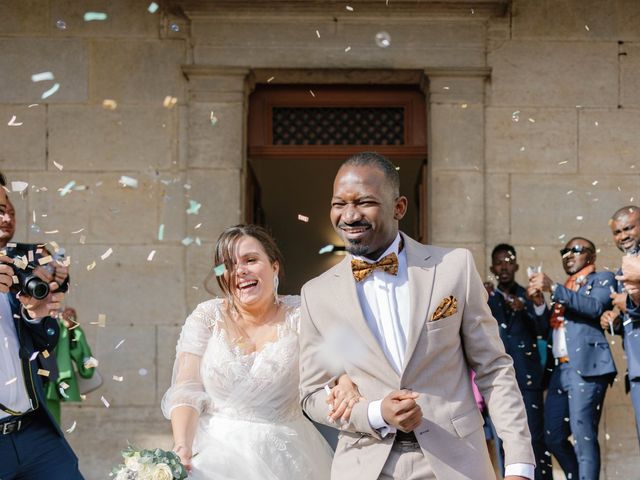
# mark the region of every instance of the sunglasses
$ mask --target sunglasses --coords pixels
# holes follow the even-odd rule
[[[582,245],[574,245],[574,246],[570,248],[566,248],[566,247],[560,250],[562,257],[564,257],[570,254],[581,254],[587,251],[592,252],[594,251],[590,248]]]

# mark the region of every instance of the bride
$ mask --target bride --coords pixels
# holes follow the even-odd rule
[[[298,340],[299,296],[278,296],[277,289],[282,257],[272,237],[263,228],[252,225],[239,225],[225,230],[218,240],[215,250],[215,265],[224,265],[224,272],[216,277],[225,298],[217,298],[201,303],[187,319],[177,344],[172,384],[162,399],[162,411],[172,424],[175,451],[190,472],[190,478],[201,480],[223,479],[264,480],[329,479],[332,453],[324,439],[303,415],[299,402]],[[344,375],[328,394],[328,412],[333,420],[348,418],[351,408],[360,398],[355,385]]]

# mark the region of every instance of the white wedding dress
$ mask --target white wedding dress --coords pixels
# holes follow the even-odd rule
[[[278,326],[277,339],[256,352],[248,353],[229,343],[222,300],[214,299],[200,304],[186,320],[177,345],[172,384],[162,400],[162,411],[168,419],[174,407],[187,405],[201,413],[193,447],[192,470],[189,478],[197,480],[329,480],[332,454],[329,446],[311,423],[303,415],[299,401],[298,339],[299,317],[299,296],[280,297],[285,310],[285,322]]]

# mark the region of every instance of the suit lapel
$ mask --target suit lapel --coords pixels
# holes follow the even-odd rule
[[[354,327],[358,336],[363,342],[374,357],[380,359],[380,365],[387,370],[386,375],[391,375],[399,378],[399,375],[390,363],[378,341],[367,324],[360,304],[356,288],[356,284],[351,271],[351,255],[347,255],[343,261],[338,265],[334,274],[336,281],[332,283],[333,294],[336,304],[341,306],[343,317],[349,319],[350,325]]]
[[[408,365],[414,352],[421,334],[430,308],[436,269],[435,264],[427,248],[403,234],[402,235],[406,251],[410,297],[410,320],[403,369]]]

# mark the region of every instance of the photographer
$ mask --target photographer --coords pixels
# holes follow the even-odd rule
[[[56,316],[64,296],[55,280],[49,283],[49,294],[39,300],[23,293],[13,293],[14,277],[18,270],[13,258],[0,254],[0,337],[5,339],[5,348],[0,348],[0,459],[0,479],[20,478],[26,480],[71,480],[82,479],[75,455],[47,410],[41,375],[47,376],[46,370],[38,368],[36,358],[46,357],[56,344],[59,331]],[[15,225],[15,218],[8,215],[9,205],[5,189],[0,187],[0,215],[3,232]],[[48,275],[52,279],[56,277],[55,273]],[[8,241],[2,236],[5,247]]]

